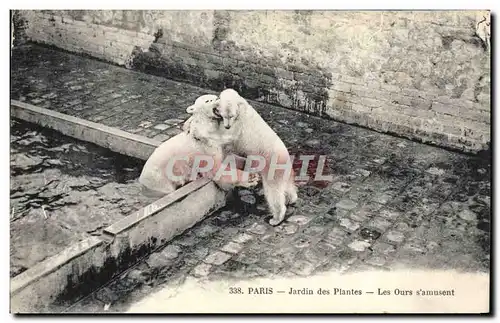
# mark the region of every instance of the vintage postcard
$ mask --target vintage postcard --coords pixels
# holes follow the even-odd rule
[[[361,11],[349,10],[11,10],[10,108],[10,313],[106,314],[113,313],[327,313],[331,314],[384,313],[490,313],[491,205],[491,63],[490,10]]]

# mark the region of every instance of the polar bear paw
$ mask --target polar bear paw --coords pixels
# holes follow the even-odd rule
[[[240,182],[240,186],[247,188],[253,187],[257,186],[260,180],[260,175],[257,173],[249,173],[248,176],[248,181],[244,181]]]

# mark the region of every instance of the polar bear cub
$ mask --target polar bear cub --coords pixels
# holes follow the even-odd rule
[[[194,169],[193,166],[197,156],[204,155],[209,155],[217,151],[215,143],[209,143],[198,140],[190,134],[186,132],[182,132],[159,145],[145,163],[138,182],[143,186],[143,194],[151,196],[162,196],[170,193],[189,182],[195,179],[198,175],[199,168]],[[185,110],[189,113],[194,113],[198,110],[203,111],[212,109],[212,105],[218,97],[214,95],[203,95],[196,99],[195,103]],[[220,186],[224,189],[228,189],[234,186],[240,186],[249,187],[257,185],[259,177],[251,176],[244,182],[240,182],[227,177],[220,178]],[[218,127],[218,121],[215,119],[206,122],[200,127],[200,131],[210,132],[209,127]],[[191,116],[183,127],[188,127],[193,120],[193,116]],[[209,170],[204,173],[200,172],[202,176],[210,176],[213,170]],[[214,159],[220,158],[215,155]]]
[[[281,139],[262,118],[252,106],[233,89],[226,89],[220,93],[217,109],[213,112],[222,118],[224,127],[222,130],[224,138],[231,138],[232,153],[243,155],[250,159],[259,161],[259,166],[253,167],[251,162],[246,164],[245,170],[258,171],[261,175],[265,197],[273,218],[268,222],[272,225],[278,225],[284,220],[286,209],[286,204],[294,204],[297,199],[297,190],[294,180],[294,173],[292,167],[292,161],[288,151]]]

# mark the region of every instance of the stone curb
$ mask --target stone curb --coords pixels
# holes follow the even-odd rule
[[[58,131],[65,135],[81,140],[93,143],[121,154],[145,160],[151,155],[155,148],[161,144],[161,142],[137,135],[126,132],[122,130],[61,113],[32,105],[16,100],[10,100],[11,112],[11,116],[16,118]]]
[[[205,178],[190,183],[170,194],[144,207],[106,228],[101,236],[88,238],[70,246],[61,252],[41,262],[10,280],[11,313],[36,313],[51,312],[54,305],[69,304],[91,292],[119,274],[156,249],[191,227],[225,204],[226,194],[210,180]],[[143,137],[130,134],[123,131],[16,101],[11,101],[12,116],[56,130],[73,137],[100,145],[120,153],[146,160],[159,143]]]

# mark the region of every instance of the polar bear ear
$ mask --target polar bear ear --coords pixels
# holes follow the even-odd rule
[[[239,96],[236,103],[238,108],[244,108],[249,105],[248,104],[248,103],[243,97]]]
[[[195,109],[196,111],[196,105],[193,105],[189,106],[186,110],[186,112],[191,114],[194,113]]]

